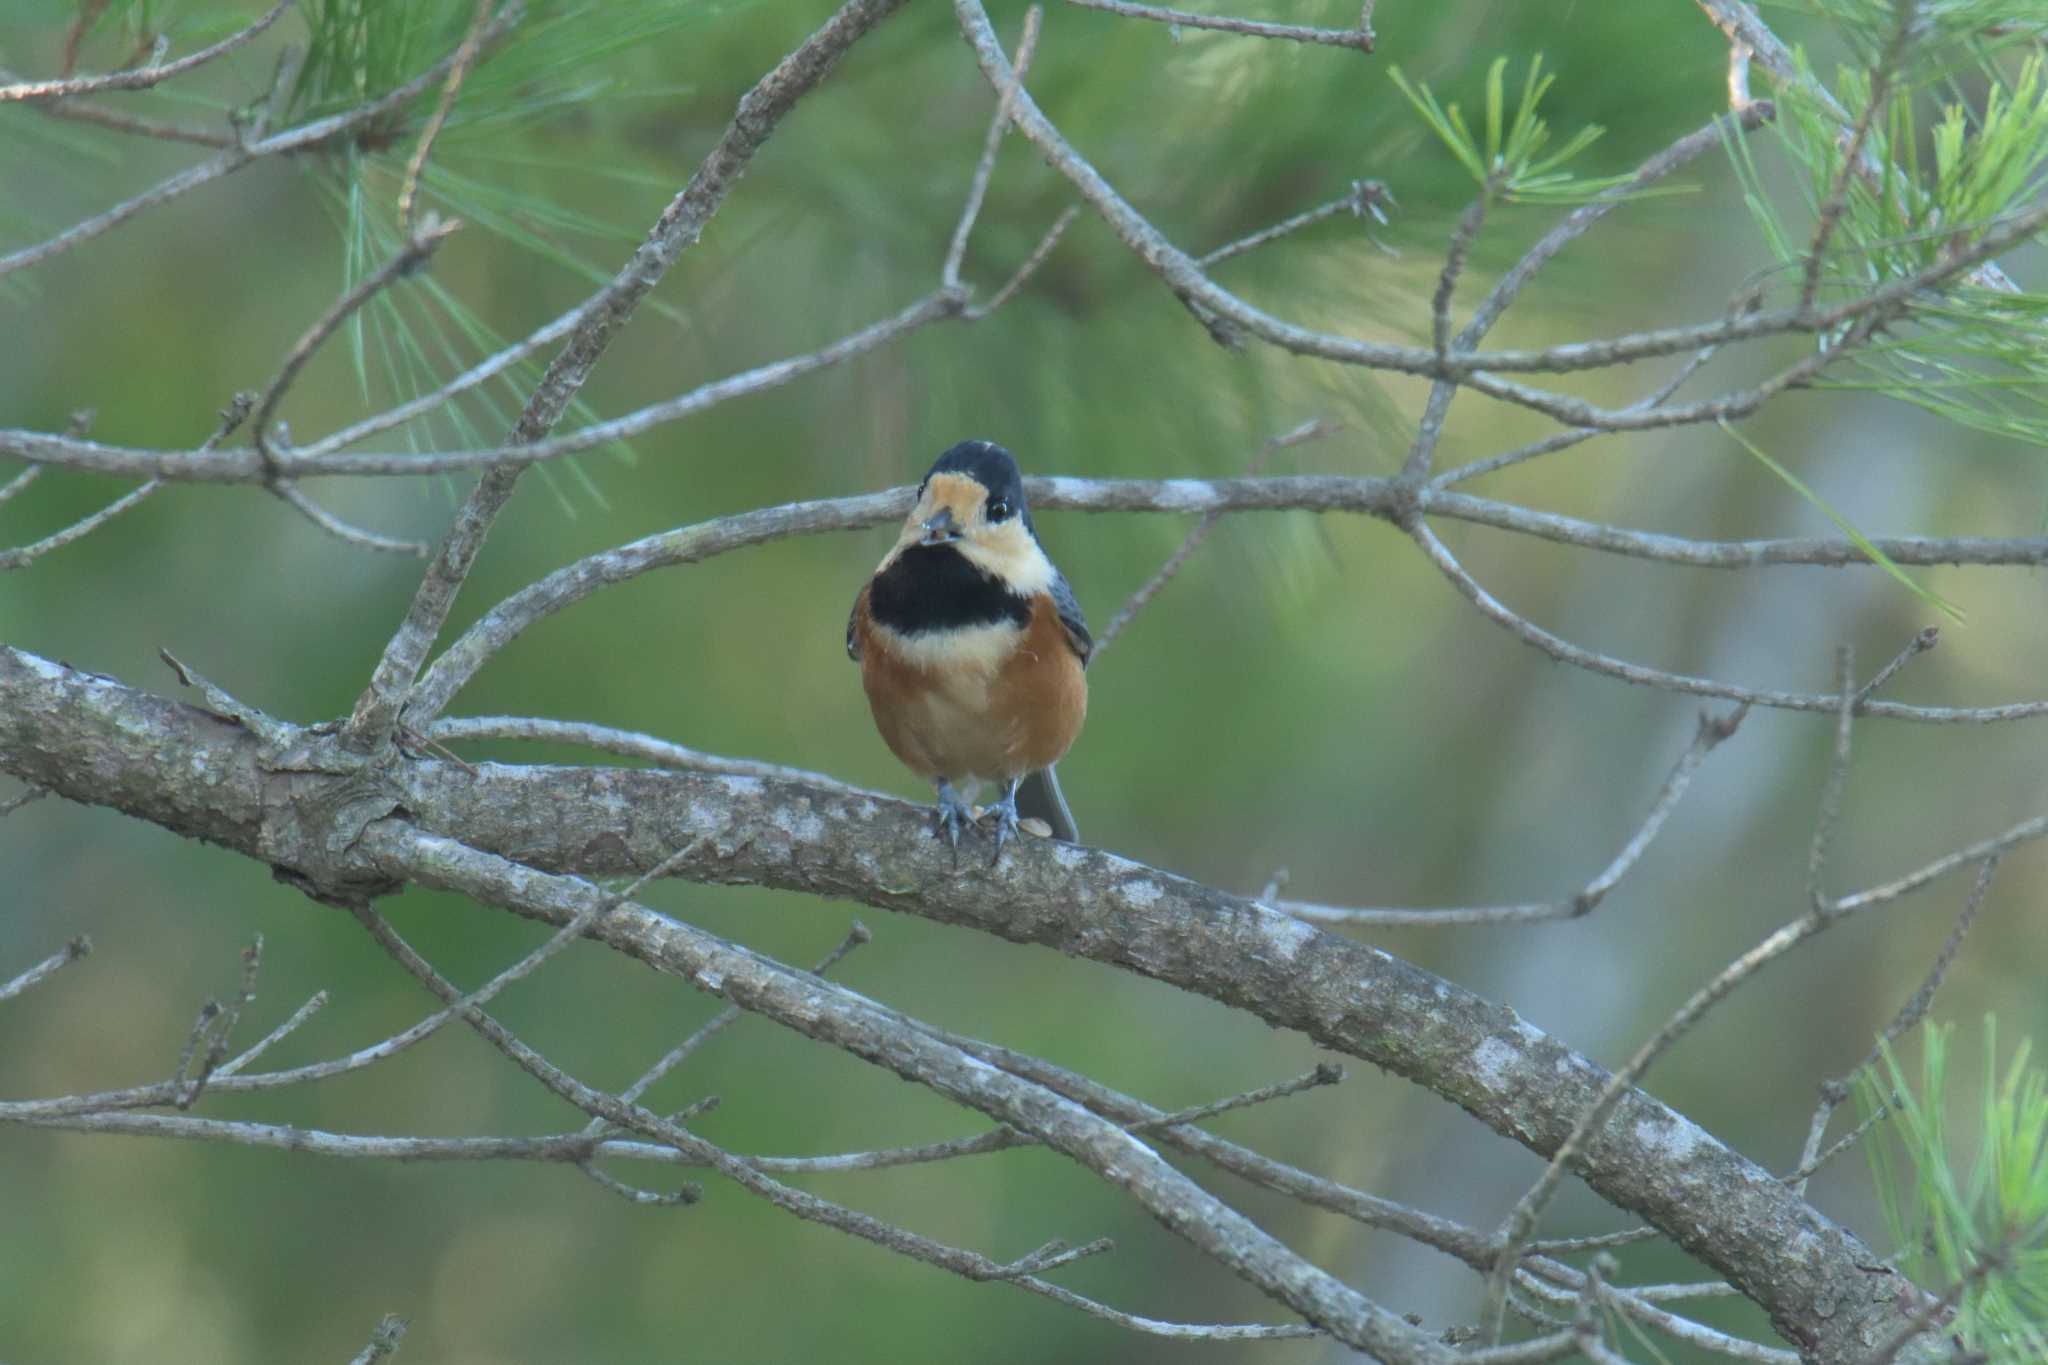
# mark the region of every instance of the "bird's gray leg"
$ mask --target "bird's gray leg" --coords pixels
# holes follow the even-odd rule
[[[948,779],[942,777],[936,780],[937,801],[936,820],[936,832],[947,840],[948,844],[957,849],[961,829],[973,822],[973,809],[971,803],[959,793]]]
[[[1023,780],[1021,776],[1007,781],[1005,794],[1001,800],[991,804],[985,812],[996,817],[995,839],[996,843],[996,858],[1000,857],[1001,851],[1008,838],[1018,830],[1019,818],[1016,803],[1018,790]]]

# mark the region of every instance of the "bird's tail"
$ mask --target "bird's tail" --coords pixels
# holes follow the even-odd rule
[[[1070,842],[1080,842],[1079,831],[1059,785],[1053,767],[1049,767],[1026,776],[1017,791],[1017,810],[1021,817],[1042,819],[1051,827],[1054,837]]]

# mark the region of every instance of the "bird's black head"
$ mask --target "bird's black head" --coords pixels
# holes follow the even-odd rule
[[[950,447],[933,464],[921,486],[921,492],[928,490],[934,477],[944,474],[960,475],[974,480],[986,492],[986,504],[992,514],[1001,511],[1004,515],[991,520],[1007,519],[1010,514],[1020,517],[1029,529],[1030,522],[1021,473],[1012,455],[1001,445],[986,440],[967,440]]]

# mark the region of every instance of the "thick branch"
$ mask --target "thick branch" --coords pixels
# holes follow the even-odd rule
[[[1599,1094],[1608,1074],[1503,1008],[1386,955],[1233,896],[1103,852],[1035,842],[1013,847],[994,867],[948,857],[920,807],[757,779],[660,772],[403,763],[371,789],[352,776],[329,776],[320,736],[288,729],[265,741],[251,729],[8,649],[0,651],[0,768],[74,800],[108,805],[274,864],[285,878],[323,897],[358,898],[418,869],[367,853],[360,839],[371,823],[403,807],[419,828],[536,868],[590,876],[637,875],[686,847],[677,875],[696,881],[770,886],[858,900],[1124,967],[1234,1006],[1426,1085],[1542,1155],[1555,1151]],[[1849,1360],[1873,1348],[1904,1321],[1894,1281],[1868,1272],[1875,1254],[1764,1172],[1650,1097],[1631,1090],[1572,1167],[1608,1200],[1643,1215],[1766,1307],[1783,1334],[1818,1360]],[[656,917],[613,914],[597,931],[620,950],[674,970],[678,927]]]

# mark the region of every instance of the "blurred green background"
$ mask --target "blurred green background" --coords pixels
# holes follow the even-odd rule
[[[1009,1288],[973,1285],[777,1213],[716,1181],[693,1209],[633,1207],[560,1166],[345,1163],[230,1147],[0,1129],[0,1360],[347,1360],[385,1311],[412,1318],[401,1360],[1323,1360],[1324,1344],[1189,1345],[1137,1337]],[[1348,904],[1451,905],[1568,895],[1609,860],[1692,735],[1698,703],[1558,667],[1479,618],[1392,529],[1357,517],[1232,517],[1093,672],[1090,726],[1061,772],[1089,841],[1220,885]],[[1273,433],[1325,416],[1344,434],[1278,456],[1274,472],[1391,473],[1404,453],[1423,387],[1263,349],[1224,350],[1087,214],[1011,306],[528,480],[494,533],[454,624],[566,561],[658,530],[759,506],[902,484],[962,436],[1001,439],[1031,472],[1099,476],[1231,475]],[[1400,201],[1385,228],[1338,219],[1219,269],[1219,278],[1276,313],[1368,337],[1423,341],[1443,242],[1471,189],[1386,79],[1391,64],[1471,107],[1490,59],[1545,54],[1554,126],[1606,125],[1584,169],[1617,173],[1725,107],[1725,42],[1692,4],[1383,4],[1376,56],[1185,32],[1054,6],[1031,83],[1047,113],[1177,243],[1202,251],[1378,178]],[[944,5],[921,2],[890,21],[797,110],[585,390],[589,413],[606,416],[840,336],[932,288],[993,103]],[[237,948],[262,932],[267,958],[249,1040],[322,987],[335,1003],[271,1056],[280,1064],[331,1056],[407,1025],[429,1002],[347,919],[271,883],[265,869],[110,814],[44,800],[0,823],[0,976],[90,932],[98,951],[0,1016],[0,1095],[27,1097],[144,1082],[169,1073],[199,1001],[233,989]],[[265,386],[288,345],[377,251],[410,135],[380,154],[261,163],[0,286],[0,425],[55,429],[88,407],[100,441],[193,446],[234,391]],[[530,7],[598,56],[588,69],[507,53],[494,97],[523,118],[457,118],[426,202],[472,221],[436,259],[431,282],[501,336],[523,336],[616,268],[723,128],[740,93],[829,11],[805,2]],[[547,621],[489,665],[451,710],[590,719],[926,798],[876,739],[840,639],[847,603],[890,539],[880,530],[781,543],[638,579]],[[301,723],[345,713],[417,583],[418,563],[345,547],[257,489],[176,486],[90,538],[0,581],[0,641],[170,693],[162,646],[250,703]],[[1830,734],[1824,719],[1760,712],[1720,751],[1632,879],[1583,922],[1365,935],[1516,1010],[1613,1065],[1700,982],[1804,907],[1805,851]],[[917,1016],[1058,1060],[1170,1108],[1306,1071],[1313,1049],[1221,1007],[1103,968],[866,910],[876,936],[837,977]],[[1836,643],[1854,644],[1866,676],[1932,618],[1874,570],[1715,574],[1608,559],[1450,523],[1441,534],[1508,603],[1575,641],[1661,666],[1765,686],[1825,690]],[[1768,1167],[1793,1166],[1818,1081],[1849,1066],[1921,977],[1967,887],[1955,879],[1832,933],[1748,986],[1652,1073],[1648,1088]],[[1060,1158],[1030,1151],[800,1183],[923,1232],[1009,1259],[1056,1237],[1119,1241],[1059,1279],[1130,1311],[1186,1320],[1275,1320],[1271,1307]],[[2036,457],[1876,400],[1796,395],[1747,430],[1867,532],[2029,534],[2045,494]],[[1690,169],[1699,194],[1634,204],[1558,260],[1494,336],[1540,345],[1708,317],[1764,258],[1720,156]],[[1539,1163],[1420,1089],[1355,1065],[1345,1085],[1216,1121],[1216,1130],[1334,1177],[1484,1226],[1501,1218]],[[2045,724],[1980,728],[1862,725],[1834,885],[1873,883],[2042,809]],[[721,1094],[701,1131],[736,1151],[794,1155],[976,1132],[979,1118],[758,1020],[744,1020],[653,1095],[673,1106]],[[1830,533],[1829,525],[1718,431],[1601,440],[1474,487],[1535,506],[1697,537]],[[475,1039],[457,1029],[366,1075],[261,1099],[209,1098],[204,1112],[366,1133],[539,1134],[581,1122]],[[509,1024],[593,1085],[622,1086],[716,1005],[593,948],[576,950],[500,1000]],[[11,109],[0,111],[0,242],[28,245],[208,154]],[[1971,705],[2040,696],[2048,662],[2036,572],[1952,569],[1923,576],[1971,614],[1894,685],[1899,698]],[[481,354],[419,285],[320,354],[283,409],[301,442],[384,405],[415,363]],[[1476,1281],[1452,1261],[1189,1168],[1278,1234],[1386,1305],[1440,1328],[1473,1318]],[[1995,1010],[2008,1040],[2048,1024],[2038,852],[2011,857],[1935,1013],[1967,1022]],[[1180,541],[1182,518],[1045,514],[1040,531],[1099,625]],[[809,963],[845,935],[853,908],[766,892],[665,885],[649,903],[790,961]],[[387,909],[444,972],[474,984],[539,940],[534,928],[449,898],[410,893]],[[967,261],[986,298],[1072,196],[1012,138]],[[270,37],[191,82],[119,107],[211,127],[264,93],[292,16]],[[396,536],[437,537],[465,480],[311,484],[336,513]],[[0,512],[5,544],[43,536],[124,491],[124,482],[52,473]],[[0,65],[54,72],[73,4],[0,0]],[[1442,462],[1500,451],[1547,428],[1466,395],[1454,406]],[[1553,210],[1501,209],[1478,247],[1461,308],[1552,221]],[[1852,1157],[1815,1181],[1820,1206],[1881,1243],[1866,1168]],[[416,431],[420,446],[496,440],[518,395]],[[186,52],[232,25],[196,4],[138,6]],[[1618,1228],[1625,1217],[1574,1189],[1544,1224],[1549,1235]],[[1624,1253],[1628,1282],[1697,1272],[1655,1244]],[[1262,12],[1302,22],[1355,23],[1355,0],[1308,0]],[[417,5],[429,54],[461,30],[468,4]],[[1666,370],[1564,383],[1606,401],[1634,399]],[[87,70],[120,63],[134,35],[110,18],[83,51]],[[1721,361],[1706,382],[1735,382],[1792,351]],[[476,748],[522,761],[595,761],[571,750]],[[1757,1315],[1723,1305],[1709,1319],[1758,1332]],[[1008,41],[1023,7],[991,6]],[[1778,9],[1788,38],[1826,38]]]

